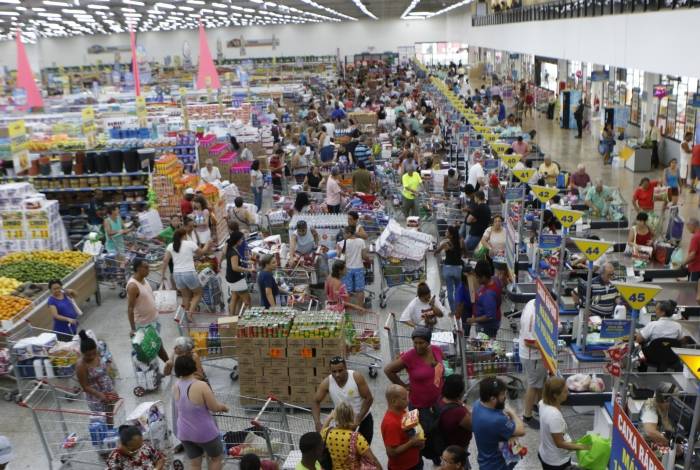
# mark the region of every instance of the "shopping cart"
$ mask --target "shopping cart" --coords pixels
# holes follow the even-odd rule
[[[177,325],[179,335],[192,338],[194,345],[194,351],[199,355],[202,365],[228,372],[232,381],[238,380],[238,362],[234,359],[236,355],[236,331],[226,319],[228,312],[220,313],[194,312],[190,321],[184,309],[180,307],[175,311],[174,320]]]
[[[395,258],[386,258],[379,256],[381,275],[381,282],[379,298],[380,302],[380,308],[386,308],[387,302],[391,293],[401,290],[409,292],[413,294],[418,283],[425,281],[427,265],[425,257],[421,261],[407,260],[402,260]]]
[[[0,348],[0,380],[3,382],[0,385],[0,389],[3,393],[3,398],[7,401],[11,402],[16,400],[19,394],[17,386],[17,380],[15,376],[14,371],[10,357],[9,349],[5,348]]]
[[[105,411],[99,412],[90,410],[85,399],[74,397],[69,392],[45,381],[37,381],[19,404],[30,410],[38,434],[47,459],[47,468],[52,470],[57,461],[66,466],[106,468],[104,459],[118,446],[119,437],[117,427],[125,421],[124,401],[120,399],[115,402]]]
[[[380,321],[379,314],[372,312],[361,313],[359,312],[346,313],[346,320],[347,324],[346,331],[347,352],[349,357],[348,362],[350,363],[368,367],[368,373],[371,378],[377,378],[379,367],[381,367],[382,359],[380,355]]]
[[[278,268],[275,272],[275,277],[280,288],[280,300],[282,305],[291,306],[301,310],[309,310],[318,305],[318,299],[312,295],[310,289],[315,272],[306,268],[299,266],[288,268]]]
[[[126,284],[128,280],[130,268],[132,262],[136,255],[132,252],[128,251],[122,255],[104,252],[95,257],[95,266],[97,279],[100,284],[108,286],[111,289],[119,289],[119,298],[126,298]]]

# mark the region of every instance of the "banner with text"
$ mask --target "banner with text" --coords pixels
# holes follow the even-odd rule
[[[607,470],[663,470],[663,466],[643,437],[623,410],[620,405],[616,402],[614,408],[611,453]]]
[[[536,281],[536,312],[534,329],[535,331],[535,337],[547,368],[554,375],[557,369],[557,353],[559,314],[559,309],[558,305],[543,282],[538,278]]]

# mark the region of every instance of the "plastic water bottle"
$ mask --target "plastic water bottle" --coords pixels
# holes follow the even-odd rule
[[[116,449],[119,444],[119,438],[118,431],[114,429],[108,429],[104,438],[102,442],[104,449]]]
[[[105,422],[100,417],[91,417],[89,425],[89,432],[91,440],[93,446],[98,448],[102,446],[102,442],[104,438],[104,434],[106,430]]]
[[[44,378],[43,363],[42,359],[35,359],[33,362],[34,375],[36,379],[39,379]]]
[[[48,359],[44,359],[43,363],[46,375],[46,378],[51,379],[55,378],[53,367],[50,360]]]

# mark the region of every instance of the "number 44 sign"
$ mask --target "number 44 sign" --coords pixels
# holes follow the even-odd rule
[[[573,241],[589,262],[593,262],[600,258],[604,254],[613,246],[613,242],[600,241],[576,238],[572,238],[569,240]]]

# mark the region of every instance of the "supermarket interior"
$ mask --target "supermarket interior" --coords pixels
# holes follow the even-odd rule
[[[700,470],[700,63],[693,60],[699,39],[697,2],[490,0],[284,0],[284,4],[262,0],[0,0],[0,398],[0,469],[136,469],[347,470],[480,469]]]

